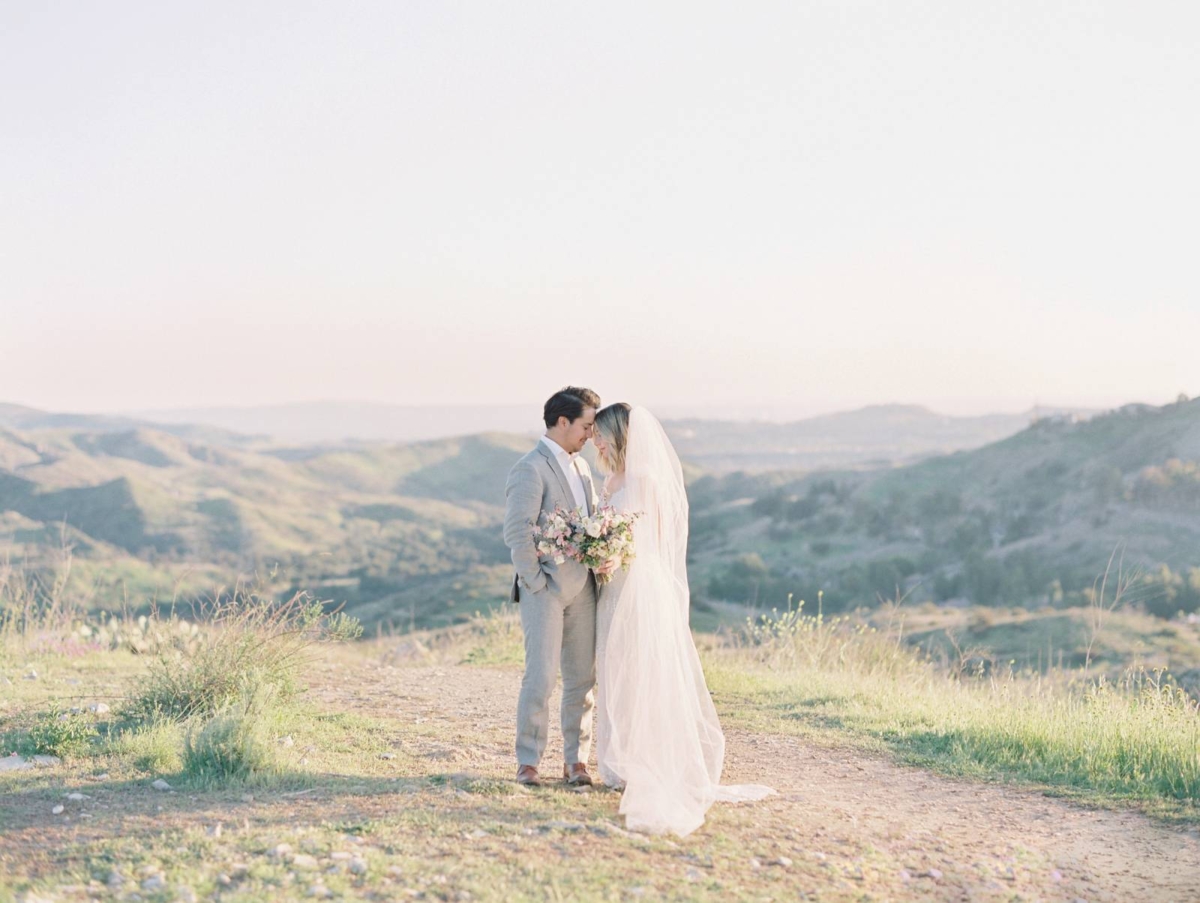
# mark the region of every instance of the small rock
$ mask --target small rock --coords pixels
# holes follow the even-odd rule
[[[900,869],[899,876],[902,881],[907,881],[911,880],[912,876],[910,872],[906,869]]]
[[[267,855],[273,858],[277,858],[281,859],[291,853],[293,849],[291,845],[286,843],[280,843],[268,851]]]
[[[557,820],[546,823],[542,827],[543,831],[556,830],[571,832],[583,831],[585,827],[582,823]]]
[[[14,753],[6,757],[0,758],[0,772],[23,770],[29,769],[33,767],[33,763]]]
[[[920,877],[927,877],[936,880],[940,880],[943,876],[942,871],[936,868],[931,868],[922,873]]]
[[[392,760],[396,758],[396,755],[393,753],[387,752],[389,753],[384,753],[380,755],[380,759],[387,760]]]
[[[254,795],[249,793],[241,795],[241,802],[249,803],[254,801]]]
[[[197,903],[198,897],[195,891],[192,887],[185,885],[179,885],[176,892],[178,903]]]
[[[362,875],[366,874],[369,868],[367,861],[364,858],[359,857],[352,860],[349,865],[349,869],[352,874],[358,875]]]
[[[396,878],[403,877],[404,871],[402,867],[397,865],[392,865],[386,870],[386,874],[391,877]]]
[[[328,888],[320,884],[316,884],[311,886],[308,892],[308,896],[316,898],[330,898],[333,896],[333,892]]]
[[[344,851],[336,851],[331,854],[330,858],[335,861],[348,861],[355,857],[352,853]]]
[[[37,671],[31,668],[24,676],[24,679],[29,680],[37,680],[38,676]]]
[[[122,873],[117,868],[113,868],[110,872],[106,880],[108,887],[113,888],[118,888],[123,885],[126,879]]]
[[[750,868],[761,868],[761,863],[759,859],[755,858],[751,858],[749,861]]]
[[[52,814],[57,815],[61,814],[65,811],[65,807],[61,804],[57,804],[52,809]]]
[[[317,859],[310,854],[296,854],[292,859],[290,864],[294,868],[302,870],[315,870],[319,868],[319,863]]]
[[[694,867],[689,867],[685,872],[685,879],[692,882],[702,880],[704,874]]]
[[[166,781],[162,779],[157,779],[150,785],[155,789],[161,791],[169,791],[173,789],[171,785]]]
[[[6,676],[2,676],[4,677],[0,677],[0,682],[2,682],[4,686],[13,686],[12,681]]]
[[[66,795],[66,798],[70,801],[83,801],[91,798],[90,796],[77,792],[73,792]]]
[[[790,867],[793,863],[789,857],[785,856],[780,856],[771,863],[774,865],[780,866],[785,868]]]
[[[285,747],[290,747],[294,746],[294,739],[291,735],[287,735],[279,738],[278,741],[279,745]]]
[[[1061,882],[1063,879],[1063,875],[1058,869],[1051,871],[1050,876],[1051,880],[1057,883]]]
[[[110,775],[106,772],[101,774],[94,777],[94,780],[99,781],[106,781],[110,779]]]
[[[206,832],[209,836],[216,838],[221,838],[223,831],[223,823],[217,823],[217,824],[208,828]]]
[[[141,885],[142,890],[149,892],[155,892],[161,890],[166,887],[166,881],[162,875],[155,874],[145,879]]]
[[[110,707],[106,704],[102,702],[97,702],[88,706],[88,711],[94,714],[100,715],[110,713]]]
[[[229,875],[223,873],[219,873],[216,879],[218,884],[222,886],[229,886],[232,884],[232,880]]]

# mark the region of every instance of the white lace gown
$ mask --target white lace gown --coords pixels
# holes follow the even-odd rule
[[[762,785],[720,785],[724,754],[724,739],[689,627],[690,595],[686,576],[687,504],[680,463],[660,424],[644,407],[631,409],[626,458],[626,484],[607,503],[638,515],[634,528],[635,557],[628,572],[620,571],[601,589],[597,609],[597,752],[600,777],[609,786],[624,786],[620,809],[629,829],[655,834],[670,833],[685,836],[700,827],[710,806],[717,800],[735,802],[759,800],[775,791]]]

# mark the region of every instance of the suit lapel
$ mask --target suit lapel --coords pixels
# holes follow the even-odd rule
[[[567,508],[574,508],[574,495],[570,488],[570,485],[566,476],[559,465],[555,455],[548,449],[546,445],[539,440],[538,446],[538,450],[548,462],[550,467],[557,477],[561,488],[567,501]]]
[[[594,496],[594,488],[589,474],[585,474],[585,472],[576,465],[576,469],[584,486],[584,490],[586,513],[590,516],[593,512],[594,506],[593,502]]]

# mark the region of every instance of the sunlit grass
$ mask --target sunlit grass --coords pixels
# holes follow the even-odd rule
[[[895,637],[847,619],[826,619],[794,610],[748,623],[737,648],[712,651],[705,657],[709,682],[728,721],[767,730],[800,733],[831,742],[858,742],[899,753],[909,761],[964,775],[1022,780],[1102,798],[1174,803],[1174,815],[1196,819],[1195,803],[1200,797],[1200,715],[1195,701],[1160,672],[1130,671],[1119,682],[1078,672],[1043,675],[1015,672],[962,674],[917,656]]]

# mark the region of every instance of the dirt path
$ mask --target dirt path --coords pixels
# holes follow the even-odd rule
[[[100,779],[90,763],[33,771],[0,798],[0,890],[36,881],[35,900],[132,900],[136,882],[155,883],[156,867],[181,887],[141,897],[146,900],[304,899],[472,901],[558,900],[792,901],[1076,901],[1126,903],[1200,901],[1200,832],[1169,828],[1135,813],[1093,810],[1010,786],[950,780],[862,752],[807,745],[793,737],[729,729],[725,780],[770,783],[779,793],[760,804],[714,806],[703,828],[685,839],[649,838],[622,830],[616,792],[573,793],[559,786],[529,792],[513,784],[513,719],[520,677],[519,668],[397,662],[383,642],[323,654],[306,673],[313,719],[300,726],[286,754],[303,770],[304,788],[155,791],[145,771]],[[562,753],[554,727],[544,769],[552,774]],[[346,871],[350,857],[362,855],[370,866],[361,874]],[[279,843],[295,845],[296,856],[272,854]],[[111,872],[119,868],[128,880],[114,887]]]
[[[851,895],[880,870],[893,870],[899,877],[900,898],[938,900],[1013,899],[1111,901],[1200,901],[1200,832],[1168,828],[1136,813],[1094,810],[1011,787],[951,780],[857,752],[807,746],[791,737],[729,732],[725,778],[730,782],[765,782],[779,789],[778,795],[756,806],[718,807],[701,833],[753,823],[761,850],[763,838],[774,839],[778,857],[828,864],[828,885],[795,889],[825,899]],[[444,725],[437,739],[424,740],[421,753],[434,761],[499,778],[512,776],[512,719],[520,676],[517,670],[463,666],[393,667],[383,665],[361,670],[354,681],[324,680],[315,693],[326,705],[371,711]],[[455,744],[456,723],[486,744],[463,749]],[[546,763],[561,761],[554,728]],[[772,863],[747,855],[748,868],[769,868]]]

